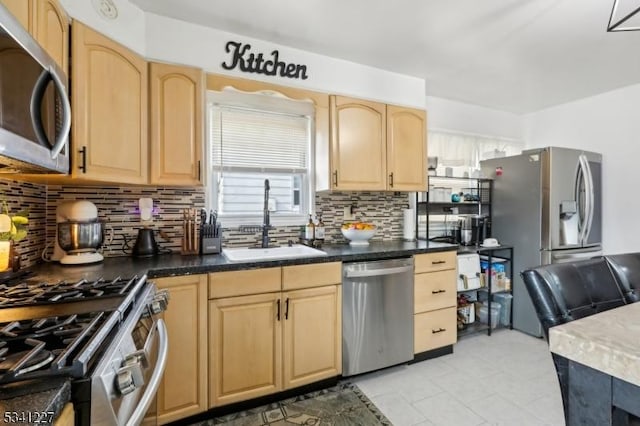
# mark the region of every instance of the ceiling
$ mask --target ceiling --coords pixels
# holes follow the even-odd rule
[[[319,0],[130,0],[146,11],[303,50],[339,58],[425,79],[427,95],[450,99],[516,113],[526,113],[640,82],[640,31],[606,33],[613,0]],[[620,14],[639,6],[640,0],[621,0]]]

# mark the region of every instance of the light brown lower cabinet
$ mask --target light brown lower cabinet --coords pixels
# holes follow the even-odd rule
[[[75,423],[75,414],[72,402],[69,402],[65,404],[59,416],[56,419],[53,424],[55,426],[73,426]]]
[[[288,389],[315,382],[325,378],[334,377],[340,374],[342,362],[341,357],[341,286],[329,286],[286,292],[281,295],[285,301],[285,313],[283,345],[283,360],[284,388]]]
[[[169,345],[165,372],[157,393],[156,403],[149,411],[145,424],[155,424],[154,419],[157,414],[157,424],[166,424],[207,410],[208,351],[207,338],[207,274],[152,279],[158,288],[169,290],[169,303],[167,309],[162,315],[167,327]]]
[[[414,256],[415,267],[414,290],[414,353],[417,354],[454,344],[457,340],[457,312],[456,305],[457,301],[456,282],[456,251],[419,254]]]
[[[210,407],[218,406],[245,400],[337,376],[341,373],[341,288],[338,284],[306,289],[217,299],[209,301],[210,376],[209,381]]]
[[[281,369],[282,331],[281,324],[277,317],[278,304],[280,293],[264,294],[213,300],[209,302],[209,334],[210,368],[209,386],[211,407],[232,403],[280,391],[282,387]]]

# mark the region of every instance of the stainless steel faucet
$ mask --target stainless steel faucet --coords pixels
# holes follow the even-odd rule
[[[264,194],[263,220],[262,230],[261,245],[262,248],[269,248],[269,235],[270,223],[269,208],[268,204],[269,202],[269,193],[270,187],[268,179],[265,179]]]

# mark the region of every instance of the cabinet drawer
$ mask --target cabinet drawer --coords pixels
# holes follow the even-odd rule
[[[457,335],[456,307],[452,307],[414,315],[414,353],[419,353],[456,343]]]
[[[281,290],[281,267],[267,268],[236,271],[218,272],[209,274],[209,299],[221,298],[264,293],[276,292]]]
[[[302,265],[288,266],[282,268],[282,286],[283,290],[301,289],[329,285],[340,284],[342,280],[341,275],[342,271],[340,262],[334,262],[330,263],[322,263]]]
[[[456,306],[456,274],[455,270],[446,270],[429,273],[416,274],[414,286],[414,313],[419,313],[449,307]]]
[[[415,273],[419,273],[437,271],[451,269],[456,269],[456,251],[449,251],[445,252],[440,252],[424,254],[419,254],[414,256],[415,269]]]

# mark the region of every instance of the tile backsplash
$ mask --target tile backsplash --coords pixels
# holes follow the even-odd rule
[[[93,202],[98,210],[99,218],[107,223],[107,234],[102,254],[107,257],[127,256],[142,225],[138,208],[138,198],[152,198],[154,203],[152,228],[156,230],[156,240],[163,251],[179,252],[181,247],[182,225],[182,209],[189,208],[202,209],[205,205],[203,188],[146,187],[118,187],[114,186],[94,187],[49,185],[48,189],[47,208],[47,241],[55,239],[56,233],[56,208],[62,201],[77,200],[87,200]],[[109,236],[114,234],[109,242]]]
[[[129,187],[107,186],[98,187],[46,185],[0,180],[0,190],[12,213],[29,208],[30,227],[28,237],[16,245],[24,267],[38,262],[45,248],[48,255],[52,254],[56,233],[56,208],[62,201],[85,200],[93,202],[98,209],[99,218],[107,223],[107,239],[102,251],[106,257],[127,256],[135,240],[138,229],[142,226],[138,210],[138,198],[147,197],[154,199],[153,221],[151,226],[156,230],[156,240],[165,251],[180,252],[182,228],[182,209],[189,208],[202,209],[205,205],[205,188],[144,187]],[[316,213],[321,213],[326,229],[326,243],[346,243],[340,231],[344,209],[353,206],[355,219],[375,223],[380,228],[372,240],[390,240],[402,238],[402,210],[408,206],[408,195],[404,193],[380,192],[333,192],[315,194]],[[259,242],[260,233],[241,233],[237,227],[223,229],[223,245],[228,247],[249,245]],[[276,244],[285,244],[289,240],[298,241],[300,226],[278,226],[270,231],[270,236]]]
[[[315,197],[315,204],[316,212],[322,215],[326,234],[325,243],[347,243],[340,230],[343,221],[344,208],[354,206],[353,211],[357,220],[375,223],[380,228],[372,240],[390,240],[402,238],[403,234],[402,226],[403,214],[403,209],[408,207],[408,195],[404,193],[378,192],[329,192],[325,193],[317,193]],[[259,242],[261,233],[257,232],[249,234],[242,233],[236,228],[224,228],[223,246],[243,246]],[[300,231],[300,226],[284,226],[276,227],[268,233],[275,244],[286,244],[288,240],[297,241]]]
[[[27,237],[21,241],[17,242],[15,248],[16,252],[20,254],[21,267],[28,267],[39,261],[47,240],[45,232],[46,216],[46,186],[41,184],[26,183],[5,179],[0,179],[0,201],[6,201],[11,215],[24,210],[28,210],[29,216],[29,221]],[[4,213],[4,206],[1,211]]]

